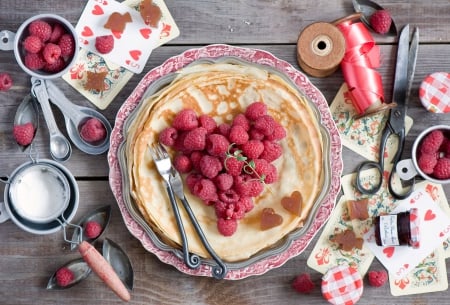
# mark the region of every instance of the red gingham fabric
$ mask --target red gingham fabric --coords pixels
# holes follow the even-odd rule
[[[327,301],[335,305],[354,305],[360,298],[363,291],[363,283],[362,278],[357,269],[344,264],[332,268],[322,277],[322,294]]]
[[[450,73],[438,72],[428,75],[422,82],[419,91],[419,96],[422,104],[428,111],[438,113],[445,113],[450,112]]]

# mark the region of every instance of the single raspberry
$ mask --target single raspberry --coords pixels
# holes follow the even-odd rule
[[[219,218],[217,221],[217,226],[219,233],[226,237],[231,236],[236,232],[237,228],[237,220],[233,219],[227,219]]]
[[[271,163],[269,163],[268,166],[268,170],[265,175],[264,182],[264,183],[269,184],[270,184],[274,183],[278,181],[278,171],[276,167]]]
[[[206,177],[211,179],[217,176],[220,171],[222,170],[223,166],[219,158],[212,156],[208,155],[204,155],[201,159],[199,164],[200,168],[200,172]]]
[[[75,277],[73,271],[71,270],[67,267],[61,267],[63,268],[59,268],[56,273],[56,281],[57,285],[61,287],[65,287],[71,284]]]
[[[5,91],[9,90],[12,86],[13,85],[13,81],[11,77],[8,73],[0,73],[0,91]]]
[[[58,45],[51,43],[47,43],[49,44],[46,44],[42,52],[44,58],[46,62],[50,64],[54,64],[61,55],[61,49]]]
[[[255,121],[260,117],[267,114],[267,105],[262,102],[254,102],[248,106],[245,111],[245,115],[249,120],[254,121]]]
[[[177,130],[178,134],[174,141],[173,148],[178,151],[185,152],[189,152],[189,151],[184,145],[184,141],[186,137],[188,132],[187,131],[183,131]]]
[[[233,176],[227,173],[221,173],[217,175],[213,180],[218,190],[224,191],[229,189],[232,187],[233,183]]]
[[[63,58],[61,57],[59,57],[54,63],[50,64],[51,63],[46,63],[44,67],[42,69],[47,72],[52,73],[57,73],[63,70],[66,66],[66,64]]]
[[[418,166],[425,174],[432,174],[434,168],[437,163],[438,158],[437,157],[436,153],[430,154],[425,154],[423,152],[417,160]]]
[[[259,130],[253,127],[252,127],[249,132],[249,138],[253,140],[257,140],[262,141],[265,137],[263,133]]]
[[[293,280],[293,281],[291,285],[293,289],[299,293],[305,294],[309,294],[310,293],[314,290],[315,286],[315,285],[310,276],[311,275],[307,273],[303,273],[299,275]]]
[[[224,165],[226,172],[232,176],[237,176],[241,174],[244,164],[244,162],[236,159],[237,158],[231,157],[227,158],[226,158],[224,162]]]
[[[256,197],[261,194],[264,189],[264,186],[259,180],[255,179],[248,175],[240,175],[234,177],[233,187],[236,192],[239,196],[248,197]]]
[[[194,188],[195,184],[203,178],[203,177],[201,174],[193,172],[190,172],[186,177],[186,184],[188,188],[191,192],[192,193],[194,193]]]
[[[56,43],[59,41],[62,36],[62,35],[66,33],[66,31],[61,24],[57,23],[56,22],[53,26],[52,32],[50,37],[49,42]]]
[[[100,141],[105,139],[106,137],[106,131],[105,127],[101,121],[99,119],[95,118],[90,118],[83,124],[80,130],[80,135],[83,140],[87,142],[92,143]]]
[[[234,125],[236,126],[232,126],[229,135],[229,141],[238,145],[239,145],[243,144],[247,142],[249,138],[249,136],[245,128],[240,125]]]
[[[261,154],[264,150],[264,145],[261,141],[255,140],[249,140],[248,142],[244,143],[241,147],[243,155],[245,155],[248,159],[253,160],[257,159]]]
[[[181,173],[187,173],[191,171],[192,169],[192,164],[190,159],[188,156],[181,154],[182,155],[177,155],[174,159],[174,167]]]
[[[187,132],[186,136],[184,140],[184,145],[185,149],[190,150],[202,150],[205,148],[206,142],[206,137],[207,131],[206,129],[202,127],[198,127]]]
[[[250,129],[250,123],[246,116],[244,114],[240,113],[241,114],[236,115],[233,120],[232,125],[232,126],[236,126],[237,125],[241,126],[247,131],[251,130]]]
[[[277,122],[275,122],[275,125],[272,134],[265,137],[266,140],[273,141],[277,141],[281,140],[286,137],[286,131],[284,127]]]
[[[277,159],[282,155],[283,151],[282,146],[279,144],[275,142],[264,140],[263,142],[264,146],[264,150],[259,157],[259,158],[264,159],[269,162],[271,162]]]
[[[252,197],[245,196],[241,196],[238,202],[238,204],[242,205],[243,206],[246,213],[247,213],[253,209],[254,207],[254,203]]]
[[[24,59],[24,63],[26,67],[32,70],[38,70],[44,68],[46,62],[40,53],[37,54],[33,53],[26,53]]]
[[[214,207],[216,216],[219,220],[221,218],[225,219],[227,218],[228,204],[219,200],[214,204]]]
[[[191,130],[197,128],[199,124],[197,115],[194,110],[190,109],[184,109],[178,113],[175,117],[172,123],[172,126],[178,130],[182,130],[186,131]]]
[[[214,201],[218,199],[217,189],[211,179],[203,178],[196,182],[193,188],[193,194],[198,197],[202,200],[206,202],[210,201]]]
[[[86,237],[90,239],[94,239],[101,235],[102,229],[101,225],[96,221],[92,220],[91,220],[92,221],[87,221],[84,226],[84,230]]]
[[[95,47],[98,52],[102,54],[107,54],[111,52],[113,50],[114,46],[114,36],[112,35],[102,35],[104,36],[100,36],[96,37],[95,43]]]
[[[380,287],[382,286],[386,283],[388,279],[388,275],[386,271],[384,270],[379,270],[377,271],[370,271],[368,272],[368,276],[369,284],[374,287]]]
[[[201,151],[193,151],[190,155],[191,165],[192,163],[192,168],[197,171],[200,172],[200,162],[201,158],[206,154]]]
[[[434,153],[438,151],[444,140],[444,135],[442,131],[443,130],[433,130],[428,134],[424,137],[420,144],[419,150],[421,153],[428,154]]]
[[[389,30],[392,22],[392,19],[390,13],[386,10],[378,10],[370,16],[370,24],[376,33],[382,34],[386,34]]]
[[[269,166],[271,163],[264,159],[254,159],[253,161],[254,165],[253,170],[255,173],[255,177],[260,177],[264,175],[265,177],[269,172]]]
[[[34,137],[34,134],[35,130],[33,124],[30,122],[27,123],[19,125],[15,125],[13,128],[13,135],[16,141],[19,145],[25,146],[30,145]]]
[[[214,132],[217,127],[217,124],[213,118],[208,115],[204,114],[203,114],[198,117],[199,126],[202,127],[204,127],[207,131],[208,134],[210,134]]]
[[[23,46],[26,51],[30,53],[36,53],[40,52],[43,46],[43,42],[42,41],[39,37],[31,35],[26,37],[23,42]]]
[[[254,128],[258,130],[263,134],[267,136],[271,135],[274,131],[275,126],[276,122],[272,116],[268,115],[263,115],[256,120],[254,124]]]
[[[438,159],[433,171],[432,175],[438,179],[450,179],[450,158],[443,157]]]
[[[160,132],[159,137],[159,142],[167,146],[174,146],[176,138],[178,137],[178,133],[176,129],[172,127],[167,127]]]
[[[231,127],[232,126],[226,123],[222,123],[218,125],[217,130],[218,133],[228,138],[230,133]]]
[[[210,155],[217,156],[224,156],[226,153],[230,144],[227,138],[224,136],[220,134],[212,133],[214,134],[209,134],[206,138],[206,145],[205,147],[207,151]]]
[[[50,24],[42,20],[36,20],[32,22],[31,22],[28,28],[29,34],[40,38],[42,42],[45,42],[49,40],[51,36],[52,32],[52,28],[51,28]]]
[[[239,204],[239,201],[235,201],[233,202],[228,204],[227,208],[225,212],[225,219],[230,219],[239,220],[244,218],[246,212],[245,210],[245,206]]]
[[[67,33],[62,35],[58,43],[59,46],[61,50],[61,54],[62,56],[67,58],[73,56],[75,52],[75,44],[74,37],[70,34]]]
[[[240,197],[235,190],[232,189],[228,189],[228,190],[218,192],[218,199],[223,202],[228,203],[234,203],[238,201]]]

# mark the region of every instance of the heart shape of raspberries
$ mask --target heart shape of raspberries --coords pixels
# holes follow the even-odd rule
[[[191,193],[201,199],[206,205],[214,207],[218,222],[218,231],[225,236],[231,236],[237,229],[237,222],[244,217],[247,212],[251,211],[254,205],[253,199],[262,193],[266,185],[274,183],[278,180],[277,168],[272,163],[282,155],[283,151],[279,141],[285,138],[286,134],[284,127],[275,120],[267,111],[267,106],[262,102],[254,102],[247,107],[244,113],[239,114],[229,123],[217,124],[213,118],[206,114],[198,115],[191,109],[184,109],[175,116],[171,126],[164,129],[159,135],[159,141],[164,145],[171,147],[178,152],[174,159],[174,167],[180,172],[186,174],[186,184]]]

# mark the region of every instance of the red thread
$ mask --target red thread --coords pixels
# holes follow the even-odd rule
[[[359,22],[354,22],[349,18],[345,18],[343,21],[336,24],[339,30],[342,32],[346,42],[346,49],[344,57],[341,63],[341,67],[343,75],[348,87],[351,100],[359,115],[363,114],[376,103],[384,103],[384,94],[381,75],[375,69],[380,66],[380,49],[375,43],[374,39],[363,23]]]

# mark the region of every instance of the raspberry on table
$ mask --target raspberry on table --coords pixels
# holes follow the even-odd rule
[[[438,179],[450,179],[450,158],[443,157],[438,159],[433,171],[432,175]]]
[[[176,115],[172,123],[172,126],[178,130],[182,130],[186,131],[191,130],[197,128],[199,124],[197,115],[194,110],[190,109],[183,109]]]
[[[94,239],[98,237],[101,234],[102,230],[102,226],[96,221],[92,221],[87,221],[84,226],[84,231],[87,238]]]
[[[50,38],[52,34],[52,28],[50,24],[45,21],[41,20],[36,20],[32,22],[31,22],[28,28],[30,35],[36,36],[40,38],[42,42],[47,42]]]
[[[428,154],[434,153],[438,151],[442,144],[444,140],[444,135],[442,130],[436,129],[427,134],[423,139],[420,144],[420,146],[419,150],[421,153]]]
[[[376,32],[380,34],[384,34],[388,33],[391,26],[392,20],[390,13],[386,10],[377,10],[376,12],[372,14],[369,21],[371,26],[374,30]]]
[[[19,145],[25,146],[30,145],[34,137],[34,134],[35,130],[33,124],[30,122],[27,123],[19,125],[15,125],[13,128],[13,135],[16,141]]]
[[[200,172],[206,177],[211,179],[217,176],[222,169],[223,167],[222,162],[216,157],[208,155],[204,155],[200,160],[199,166],[200,168]]]
[[[61,51],[61,55],[64,57],[70,57],[74,55],[75,51],[75,43],[73,35],[67,34],[67,33],[62,35],[58,43],[59,48],[60,46]]]
[[[56,273],[56,283],[61,287],[65,287],[72,283],[75,277],[73,271],[71,270],[67,267],[63,267],[59,269],[58,269]]]
[[[44,45],[42,41],[39,37],[31,35],[25,38],[23,42],[23,46],[26,51],[32,53],[39,53]]]
[[[45,60],[47,64],[53,64],[60,58],[61,54],[61,49],[58,45],[51,43],[49,43],[45,45],[43,50],[42,53]]]
[[[237,220],[235,219],[227,219],[219,218],[217,221],[217,227],[219,232],[224,236],[230,236],[234,234],[236,232],[237,228]]]
[[[267,114],[267,105],[262,102],[254,102],[248,106],[245,111],[245,115],[249,120],[254,121],[258,119],[260,117]]]
[[[314,290],[315,286],[315,285],[311,278],[309,273],[303,273],[296,276],[291,285],[293,289],[299,293],[305,294],[309,294],[310,293]]]
[[[114,36],[112,35],[102,35],[104,36],[100,36],[96,37],[95,43],[95,47],[98,52],[102,54],[107,54],[111,52],[114,48]]]
[[[377,271],[370,271],[368,272],[368,276],[369,284],[374,287],[380,287],[382,286],[386,283],[388,279],[388,275],[386,271],[384,270],[379,270]]]
[[[5,91],[9,90],[12,86],[13,85],[13,81],[11,77],[8,73],[0,73],[0,91]]]
[[[186,136],[184,139],[184,145],[185,149],[190,150],[202,150],[205,148],[206,144],[206,137],[207,131],[205,128],[201,127],[197,127],[197,128],[191,130],[187,132]]]

